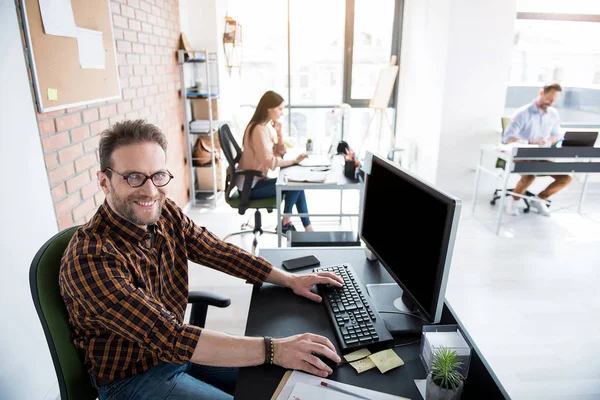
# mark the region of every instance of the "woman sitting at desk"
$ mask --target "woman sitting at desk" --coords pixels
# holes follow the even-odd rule
[[[239,169],[258,170],[264,174],[265,178],[255,178],[250,195],[250,199],[258,199],[276,196],[276,178],[268,178],[268,170],[275,170],[279,167],[286,167],[297,164],[308,157],[306,153],[302,153],[292,160],[286,160],[282,158],[286,152],[282,137],[281,124],[278,120],[283,115],[284,101],[280,95],[272,91],[267,91],[261,98],[251,119],[244,133],[243,142],[243,151],[238,165]],[[303,190],[284,191],[284,214],[290,214],[295,204],[298,213],[308,213],[306,198]],[[282,233],[296,230],[289,216],[284,216],[282,220]],[[303,216],[301,220],[305,231],[313,231],[309,217]],[[241,190],[243,186],[243,176],[237,182],[237,187]],[[273,129],[277,137],[277,141],[274,140]]]

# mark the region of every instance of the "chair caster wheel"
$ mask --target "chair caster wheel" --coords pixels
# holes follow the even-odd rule
[[[491,200],[490,203],[491,205],[495,205],[496,203],[496,201],[495,200]]]
[[[528,209],[524,209],[523,211],[524,213],[528,213],[531,211]]]

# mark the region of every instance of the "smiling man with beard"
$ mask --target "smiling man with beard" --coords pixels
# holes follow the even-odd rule
[[[159,128],[142,120],[119,122],[104,132],[99,143],[100,171],[97,176],[106,199],[89,222],[77,229],[63,256],[59,280],[62,295],[73,331],[73,343],[85,352],[85,362],[100,399],[231,399],[239,367],[268,363],[325,377],[332,373],[331,369],[313,353],[322,354],[336,362],[341,361],[332,343],[325,337],[309,333],[279,339],[234,336],[186,324],[184,319],[188,296],[188,260],[223,272],[257,285],[268,282],[288,287],[296,294],[318,302],[323,299],[310,291],[314,284],[342,285],[342,280],[333,273],[323,272],[302,275],[292,274],[274,268],[265,260],[220,239],[203,227],[196,225],[167,195],[167,186],[174,177],[167,169],[167,140]]]

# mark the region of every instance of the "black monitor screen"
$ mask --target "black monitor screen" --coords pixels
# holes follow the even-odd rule
[[[415,306],[432,322],[440,317],[445,293],[445,287],[457,223],[455,219],[460,212],[460,200],[446,194],[397,166],[377,156],[373,156],[370,173],[366,174],[363,215],[361,229],[361,238],[402,288],[405,295],[409,295]]]

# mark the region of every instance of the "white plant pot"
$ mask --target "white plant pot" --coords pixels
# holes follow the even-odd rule
[[[459,400],[461,397],[463,389],[463,383],[455,390],[448,389],[444,389],[433,382],[431,373],[427,375],[426,384],[426,391],[425,400]]]
[[[310,143],[306,143],[306,151],[308,152],[312,152],[313,150],[313,144],[311,141]]]

